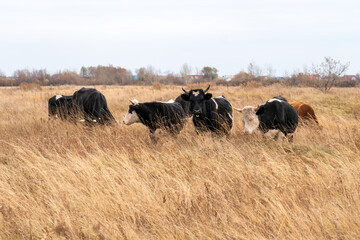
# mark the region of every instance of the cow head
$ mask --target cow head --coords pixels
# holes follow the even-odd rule
[[[189,92],[184,89],[183,90],[185,93],[181,95],[181,98],[186,101],[190,101],[190,110],[195,118],[199,118],[203,117],[205,109],[205,101],[209,100],[213,97],[211,93],[205,93],[209,90],[210,86],[210,84],[205,90],[201,89],[193,89],[189,91]]]
[[[256,113],[257,113],[259,107],[247,106],[241,109],[235,108],[234,109],[242,113],[242,119],[244,126],[244,133],[246,134],[250,134],[259,127],[259,119]]]
[[[64,115],[70,114],[70,110],[72,106],[72,96],[55,95],[49,99],[48,106],[48,113],[49,117],[53,117],[52,116],[56,117],[60,117],[62,118],[66,116]]]
[[[135,99],[129,101],[133,104],[128,106],[130,107],[129,108],[128,111],[123,120],[123,123],[127,125],[130,125],[134,123],[140,122],[140,119],[136,111],[139,107],[140,106],[139,101],[138,101]]]

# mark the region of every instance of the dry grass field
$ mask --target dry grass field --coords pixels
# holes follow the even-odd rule
[[[286,140],[282,145],[265,138],[259,133],[249,136],[242,133],[241,113],[234,112],[235,125],[230,138],[213,136],[209,134],[196,135],[190,119],[178,137],[161,134],[157,144],[151,144],[148,131],[144,125],[138,124],[127,126],[120,124],[127,110],[130,98],[137,98],[140,102],[175,99],[182,91],[180,86],[149,87],[123,86],[96,86],[107,98],[110,110],[119,123],[113,127],[105,126],[87,127],[57,120],[48,122],[47,111],[47,100],[55,94],[70,95],[82,86],[62,86],[28,90],[13,88],[0,88],[0,239],[338,239],[360,239],[360,88],[345,89],[335,88],[328,94],[309,88],[286,88],[279,86],[252,88],[214,86],[209,91],[215,96],[224,95],[237,107],[260,104],[274,96],[281,95],[292,100],[299,100],[312,104],[315,109],[322,129],[312,126],[300,126],[294,136],[294,145],[289,144]]]

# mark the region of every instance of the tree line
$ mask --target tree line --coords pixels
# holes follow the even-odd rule
[[[79,73],[67,70],[58,72],[54,74],[49,74],[46,69],[34,70],[23,69],[15,71],[12,77],[6,77],[0,72],[0,86],[18,86],[21,84],[36,84],[41,86],[58,85],[150,85],[155,83],[181,85],[185,85],[189,83],[214,82],[219,85],[234,86],[244,85],[245,86],[264,86],[278,83],[289,86],[300,86],[315,87],[319,88],[325,92],[329,91],[333,86],[346,87],[353,87],[360,83],[360,75],[356,74],[355,79],[341,79],[349,66],[349,63],[342,64],[340,61],[335,60],[330,57],[325,57],[323,62],[317,65],[313,65],[311,69],[295,73],[289,76],[279,78],[274,76],[274,70],[270,67],[266,68],[266,73],[258,66],[253,62],[248,65],[247,71],[241,71],[230,79],[219,78],[218,71],[215,67],[205,66],[200,70],[194,69],[186,63],[182,66],[179,73],[172,73],[162,74],[152,66],[144,67],[137,69],[134,75],[131,71],[121,67],[107,66],[98,66],[82,67]]]

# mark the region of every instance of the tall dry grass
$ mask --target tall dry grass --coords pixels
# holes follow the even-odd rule
[[[316,110],[322,129],[311,126],[300,127],[295,134],[293,146],[286,142],[281,144],[265,139],[258,133],[251,136],[243,135],[240,114],[235,112],[235,126],[230,139],[214,137],[210,134],[196,135],[190,120],[178,137],[162,134],[157,145],[151,144],[146,127],[140,124],[128,126],[121,125],[89,127],[58,121],[47,121],[47,99],[56,94],[69,95],[81,87],[63,86],[22,91],[18,88],[0,88],[0,239],[360,239],[360,123],[360,92],[359,88],[345,89],[334,89],[326,95],[314,89],[302,88],[284,88],[280,86],[254,88],[214,87],[210,90],[215,96],[224,95],[231,100],[234,106],[257,105],[274,96],[280,95],[293,100],[301,100],[312,104]],[[112,87],[96,87],[106,96],[110,110],[120,123],[127,110],[129,97],[144,101],[175,99],[182,91],[180,87],[164,86],[159,90],[152,87]]]

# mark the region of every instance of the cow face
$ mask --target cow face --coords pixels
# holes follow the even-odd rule
[[[56,117],[62,117],[60,118],[66,117],[66,115],[70,114],[70,112],[72,104],[72,97],[70,96],[56,95],[49,99],[48,108],[48,113],[49,117],[53,116]]]
[[[129,109],[123,120],[123,123],[127,125],[130,125],[134,123],[140,122],[140,119],[137,113],[136,114],[136,109],[140,106],[136,105],[129,105]]]
[[[210,85],[206,90],[198,89],[191,90],[188,92],[183,89],[185,93],[181,95],[181,98],[186,101],[190,101],[190,110],[195,118],[200,118],[204,117],[205,101],[209,100],[213,97],[211,93],[206,93],[210,87]]]
[[[257,115],[256,114],[257,108],[252,106],[247,106],[241,109],[235,109],[242,113],[242,119],[244,126],[244,132],[245,134],[249,134],[253,133],[253,131],[257,129],[259,125],[259,119]]]

